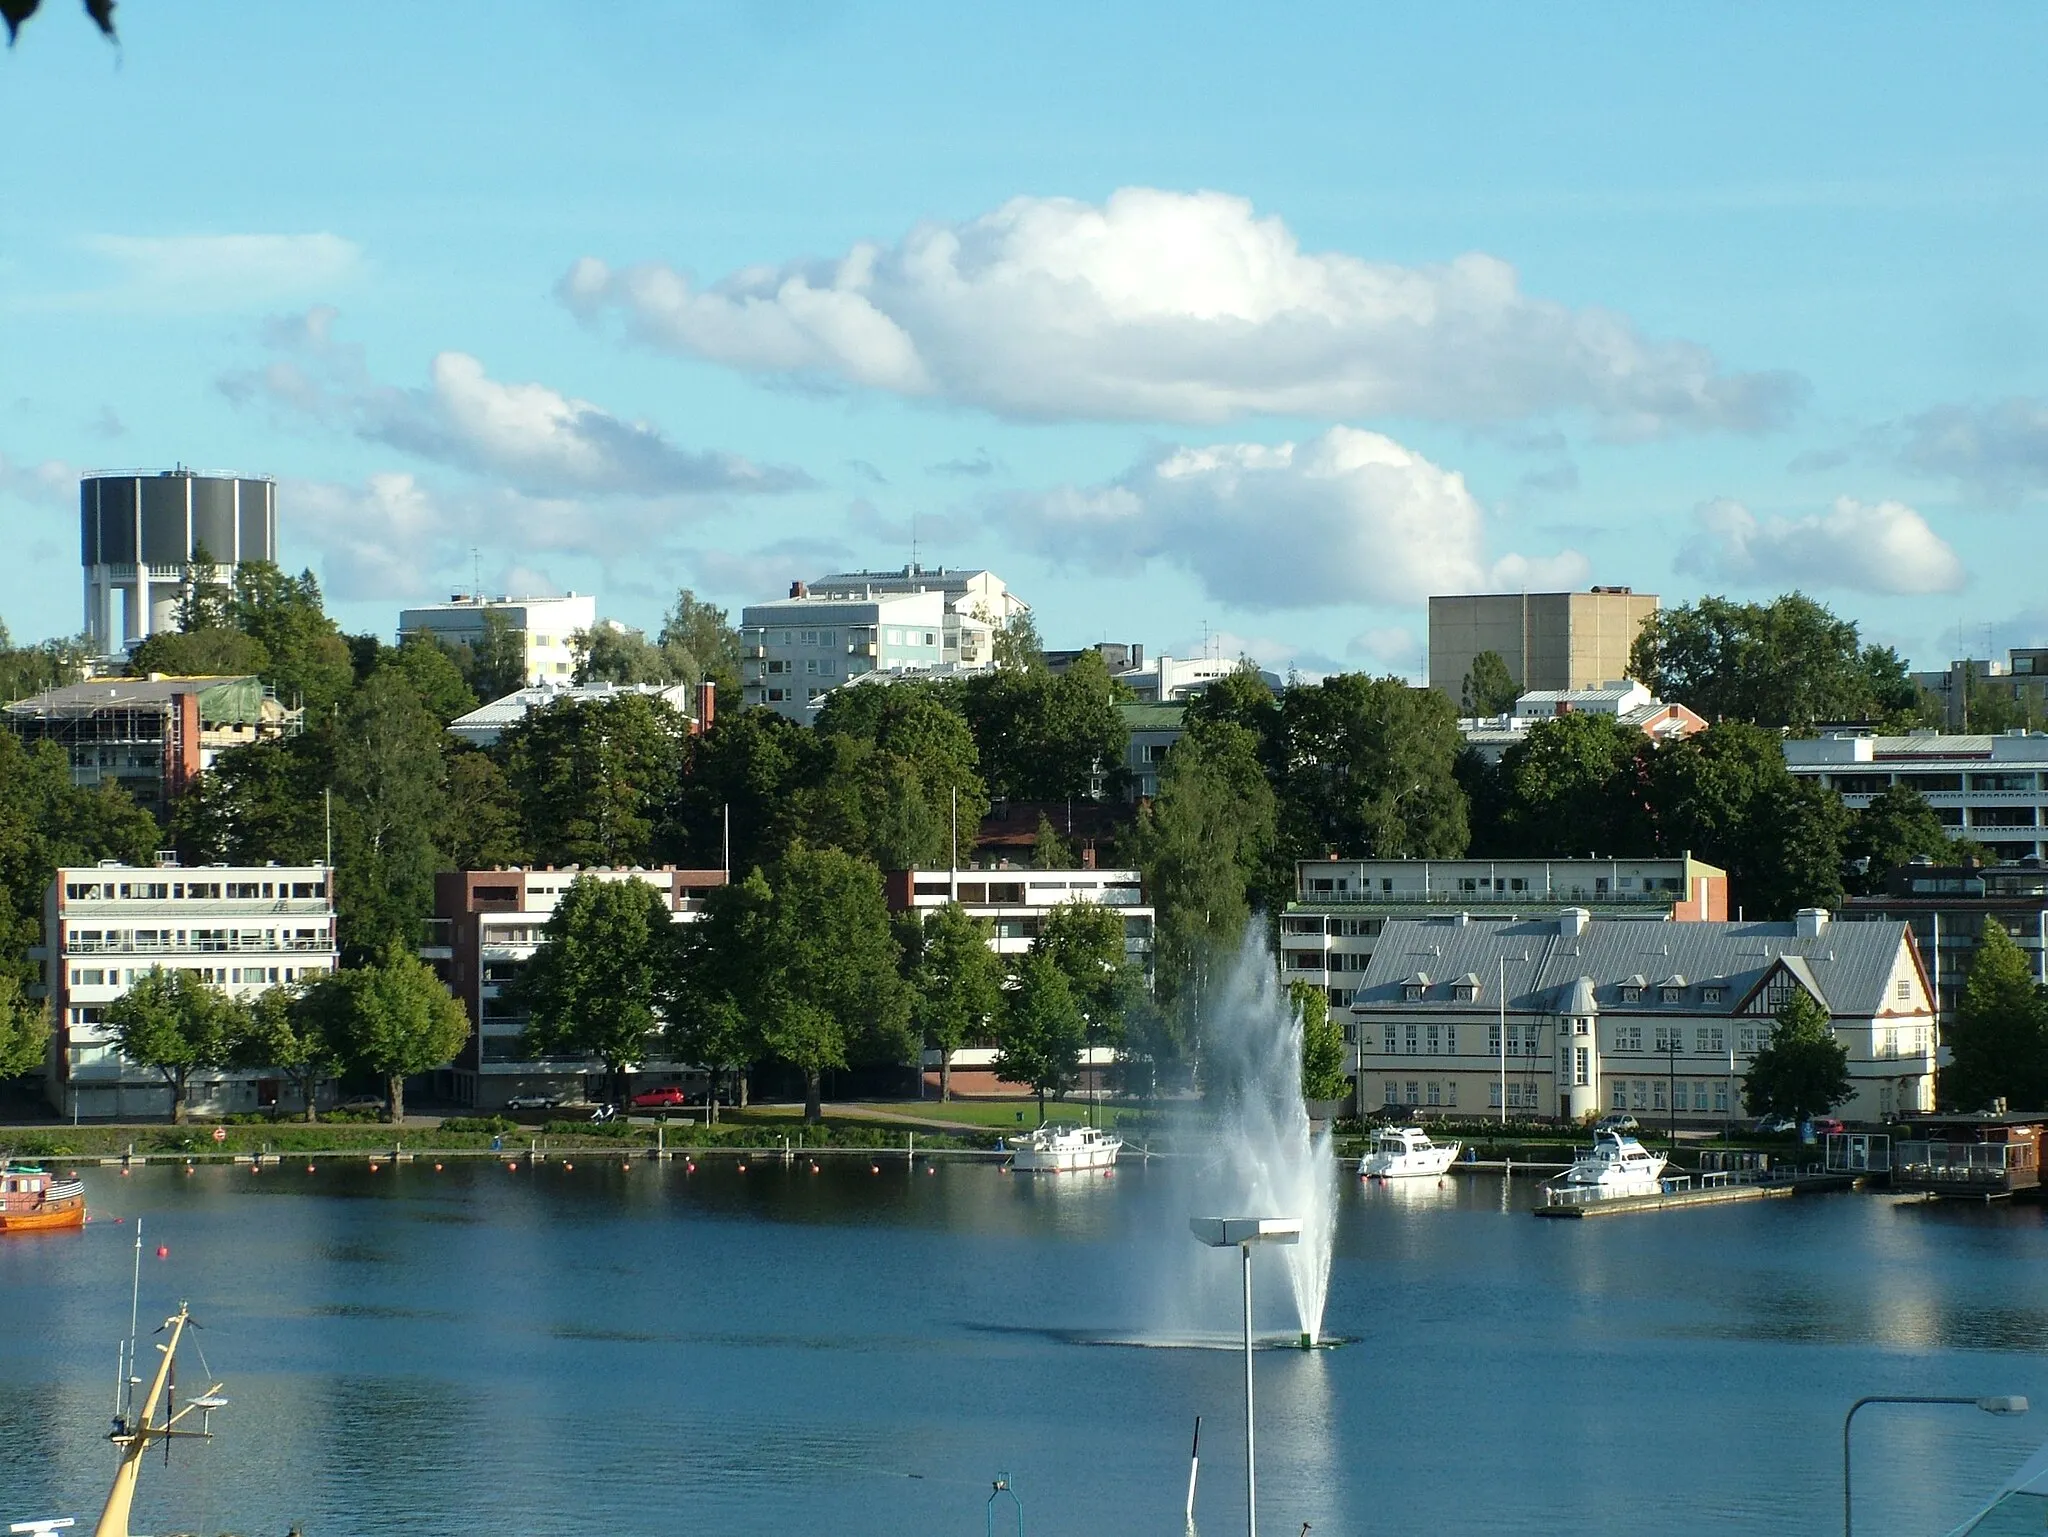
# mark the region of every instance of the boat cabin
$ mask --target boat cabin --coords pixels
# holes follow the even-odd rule
[[[2040,1187],[2043,1131],[2048,1129],[2048,1114],[2001,1111],[1914,1117],[1901,1138],[1894,1140],[1892,1184],[1895,1190],[1923,1192],[1946,1198],[1989,1200]]]

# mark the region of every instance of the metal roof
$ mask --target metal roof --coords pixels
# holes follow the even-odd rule
[[[1403,985],[1424,969],[1440,977],[1474,973],[1480,978],[1482,1008],[1495,1008],[1503,957],[1509,1010],[1557,1014],[1583,978],[1599,1012],[1658,1014],[1733,1013],[1782,961],[1837,1014],[1869,1016],[1880,1012],[1907,930],[1903,922],[1828,922],[1817,935],[1801,936],[1790,922],[1674,922],[1654,924],[1594,916],[1577,935],[1556,916],[1506,922],[1461,922],[1456,918],[1389,921],[1354,996],[1353,1008],[1472,1010],[1471,1002],[1453,1002],[1449,988],[1433,987],[1421,1003],[1403,999]],[[1646,971],[1691,978],[1684,1000],[1666,1003],[1640,980]],[[1624,985],[1644,988],[1639,1000],[1622,1002]],[[1718,1002],[1705,1001],[1704,987],[1720,987]]]

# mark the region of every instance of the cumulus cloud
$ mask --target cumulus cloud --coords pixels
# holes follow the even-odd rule
[[[1827,511],[1796,518],[1760,518],[1740,503],[1723,499],[1703,503],[1694,514],[1699,531],[1684,545],[1675,567],[1680,572],[1739,583],[1796,584],[1888,595],[1909,595],[1960,592],[1969,578],[1958,556],[1917,511],[1897,501],[1866,503],[1842,496]]]
[[[114,266],[120,275],[112,286],[81,297],[122,304],[245,309],[335,287],[355,277],[362,267],[362,252],[354,242],[331,232],[302,234],[261,233],[163,236],[93,235],[82,240],[83,248]]]
[[[29,465],[0,453],[0,495],[47,505],[76,504],[80,468],[62,460],[48,459]]]
[[[597,405],[537,383],[507,383],[491,377],[480,359],[450,350],[433,357],[426,386],[407,390],[371,380],[358,350],[334,339],[334,311],[323,306],[266,328],[265,339],[275,355],[262,368],[223,377],[219,387],[237,402],[257,401],[350,430],[359,437],[501,481],[528,495],[542,497],[599,494],[657,495],[714,492],[777,492],[810,484],[799,470],[759,466],[735,454],[684,451],[648,422],[628,422]]]
[[[1299,444],[1228,444],[1172,448],[1104,486],[1068,487],[1000,504],[998,516],[1012,534],[1051,562],[1131,573],[1156,560],[1195,573],[1211,597],[1253,608],[1287,608],[1369,600],[1414,606],[1433,592],[1580,584],[1588,568],[1575,551],[1538,559],[1512,555],[1489,565],[1485,555],[1485,513],[1460,476],[1378,433],[1340,426]]]
[[[2048,402],[2021,396],[1989,404],[1940,406],[1905,420],[1898,435],[1898,458],[1904,466],[1921,473],[1951,477],[1996,500],[2010,502],[2048,489]]]
[[[785,381],[853,387],[972,406],[1014,418],[1216,422],[1256,413],[1332,417],[1392,414],[1480,424],[1585,411],[1611,436],[1642,436],[1670,430],[1759,430],[1779,424],[1805,392],[1795,375],[1727,372],[1701,345],[1645,337],[1625,316],[1526,295],[1509,263],[1478,253],[1423,267],[1373,261],[1341,252],[1305,252],[1280,218],[1257,216],[1248,200],[1218,193],[1125,188],[1101,204],[1023,196],[964,223],[924,222],[893,245],[862,243],[836,257],[741,269],[706,285],[655,261],[616,269],[591,256],[577,261],[557,286],[561,300],[586,320],[617,310],[631,334],[659,348]]]

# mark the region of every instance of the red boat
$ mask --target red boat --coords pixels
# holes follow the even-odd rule
[[[59,1178],[33,1164],[10,1163],[0,1166],[0,1234],[82,1227],[86,1218],[84,1186],[77,1178]]]

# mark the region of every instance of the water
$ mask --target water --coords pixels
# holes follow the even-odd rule
[[[1184,1202],[1190,1214],[1295,1218],[1301,1222],[1300,1242],[1255,1253],[1255,1271],[1281,1269],[1294,1307],[1288,1336],[1320,1340],[1334,1243],[1338,1178],[1329,1135],[1313,1132],[1301,1094],[1302,1029],[1256,922],[1248,927],[1210,1011],[1203,1043],[1207,1093],[1219,1110],[1202,1135],[1180,1135],[1176,1144],[1206,1146],[1205,1157],[1175,1168],[1186,1176]],[[1238,1267],[1192,1249],[1184,1225],[1158,1235],[1168,1281],[1160,1288],[1164,1332],[1221,1337],[1242,1327]]]
[[[1191,1418],[1206,1415],[1200,1519],[1206,1537],[1242,1532],[1241,1363],[1230,1351],[1135,1349],[1089,1342],[1147,1329],[1158,1237],[1186,1220],[1179,1180],[1128,1165],[1112,1180],[1020,1179],[983,1166],[832,1165],[823,1173],[721,1159],[699,1167],[364,1169],[86,1171],[96,1209],[148,1217],[144,1319],[191,1298],[211,1367],[229,1383],[218,1439],[146,1474],[137,1530],[342,1537],[600,1532],[978,1537],[991,1476],[1013,1474],[1033,1537],[1178,1534]],[[1552,1534],[1827,1532],[1839,1519],[1840,1413],[1862,1393],[2023,1393],[2048,1410],[2048,1231],[2040,1209],[1934,1209],[1850,1194],[1575,1223],[1530,1218],[1531,1186],[1480,1177],[1339,1191],[1326,1321],[1343,1348],[1259,1356],[1262,1531]],[[130,1228],[110,1223],[70,1236],[0,1242],[0,1518],[92,1514],[105,1490],[112,1342],[127,1326]],[[2048,1431],[2048,1412],[2008,1421],[1965,1410],[1870,1410],[1857,1421],[1859,1531],[1878,1537],[1943,1530]]]

